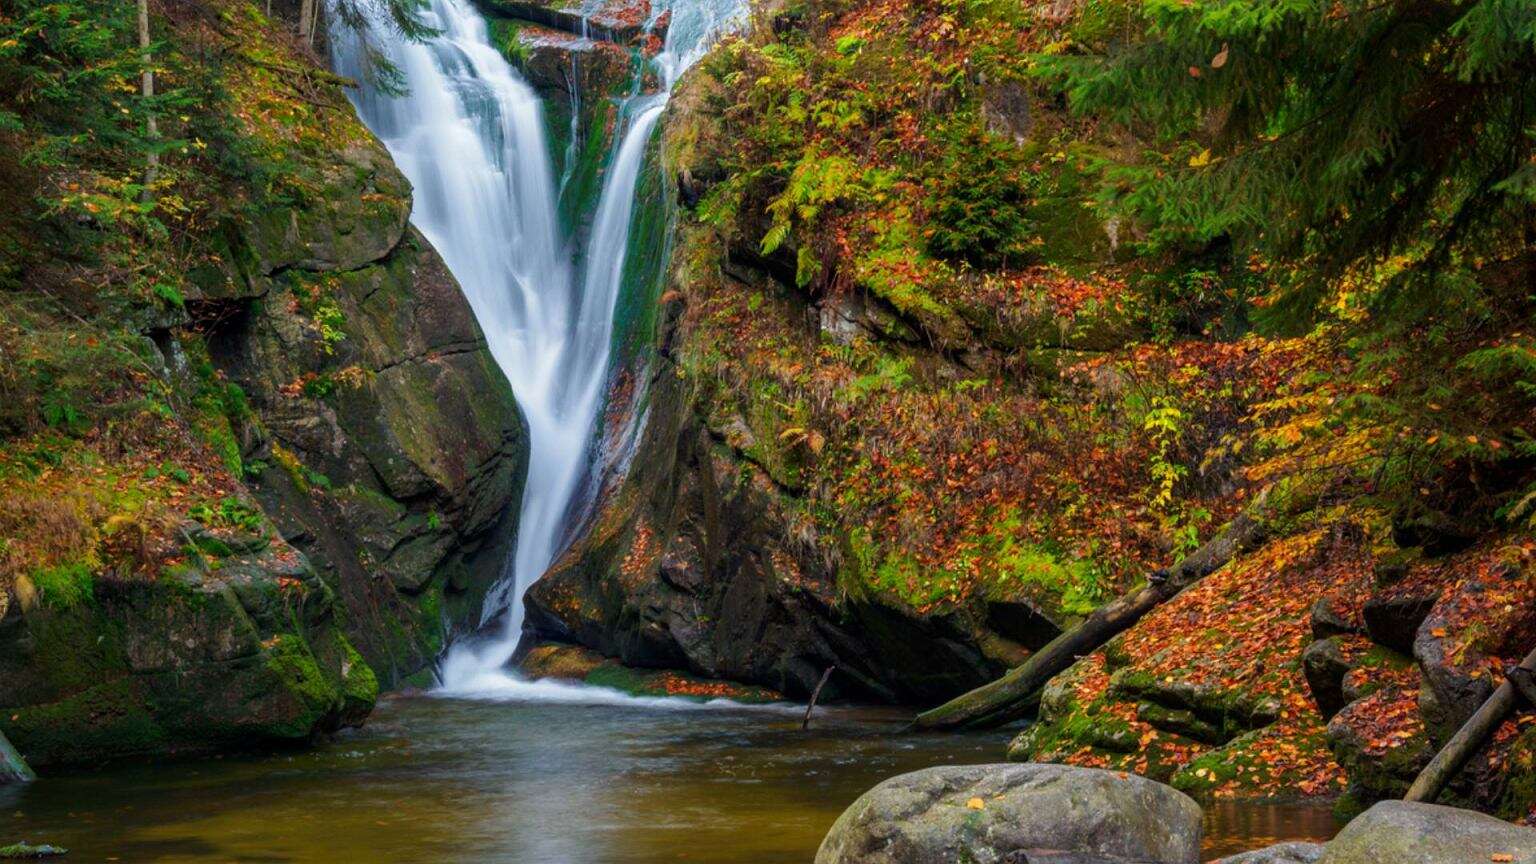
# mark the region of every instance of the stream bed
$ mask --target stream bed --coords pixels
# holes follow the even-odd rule
[[[305,752],[111,768],[52,776],[22,789],[0,790],[0,845],[22,839],[68,847],[70,862],[235,862],[339,864],[644,864],[693,861],[714,864],[807,864],[837,815],[863,791],[885,777],[926,766],[996,761],[1005,748],[1006,734],[914,735],[901,732],[907,715],[863,709],[820,709],[808,733],[799,729],[803,710],[624,702],[596,705],[408,697],[386,700],[368,725]],[[1228,805],[1207,808],[1207,857],[1287,839],[1325,838],[1337,829],[1325,806]]]

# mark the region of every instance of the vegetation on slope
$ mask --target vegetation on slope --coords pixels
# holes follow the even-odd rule
[[[971,597],[1028,596],[1057,613],[1082,612],[1191,549],[1262,490],[1274,542],[1146,622],[1089,665],[1116,659],[1169,685],[1122,691],[1130,745],[1094,739],[1106,675],[1076,668],[1067,676],[1095,687],[1065,698],[1023,752],[1151,770],[1212,794],[1337,794],[1348,733],[1325,728],[1299,664],[1313,633],[1316,592],[1338,591],[1355,633],[1368,629],[1358,609],[1391,602],[1405,568],[1444,574],[1421,585],[1428,607],[1454,593],[1456,561],[1515,559],[1532,525],[1535,370],[1531,328],[1536,210],[1531,181],[1536,35],[1530,12],[1507,3],[1034,3],[799,0],[765,8],[751,34],[708,57],[677,97],[667,148],[686,204],[683,363],[711,432],[803,506],[803,536],[833,537],[844,590],[926,609],[963,604]],[[1212,699],[1274,699],[1283,713],[1235,725],[1179,698],[1220,679]],[[1335,554],[1286,553],[1318,536],[1349,538],[1348,575]],[[1164,753],[1145,739],[1184,728],[1183,743]],[[773,274],[776,288],[738,277],[745,269]],[[1507,627],[1511,613],[1492,606],[1485,626]]]
[[[263,6],[245,2],[116,4],[26,1],[0,11],[0,536],[0,729],[37,764],[298,740],[366,717],[379,688],[374,668],[391,679],[419,670],[454,619],[475,603],[474,545],[498,560],[509,538],[486,540],[519,491],[521,420],[455,285],[425,243],[406,229],[410,189],[347,103],[342,80],[321,69],[311,43]],[[334,429],[322,448],[294,431]],[[370,457],[385,465],[382,476],[357,470]]]

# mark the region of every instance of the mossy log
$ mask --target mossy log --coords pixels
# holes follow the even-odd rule
[[[1041,691],[1049,680],[1073,664],[1078,658],[1093,651],[1198,580],[1222,567],[1235,556],[1259,544],[1263,529],[1258,519],[1245,513],[1233,519],[1222,532],[1173,567],[1160,570],[1150,576],[1146,586],[1099,607],[1081,625],[1059,636],[1001,678],[919,715],[914,724],[920,730],[994,727],[1022,718],[1037,708]]]
[[[1503,722],[1514,707],[1518,698],[1516,678],[1536,669],[1536,650],[1532,650],[1510,675],[1446,743],[1421,772],[1410,787],[1403,800],[1411,802],[1432,803],[1446,784],[1450,782],[1472,756]]]
[[[36,777],[27,764],[6,738],[4,734],[0,732],[0,785],[31,781]]]

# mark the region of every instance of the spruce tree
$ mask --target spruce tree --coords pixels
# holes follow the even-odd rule
[[[1035,59],[1035,72],[1062,85],[1075,109],[1122,122],[1155,148],[1144,158],[1109,169],[1106,199],[1146,225],[1154,241],[1202,241],[1223,236],[1291,268],[1290,308],[1309,312],[1325,287],[1346,273],[1366,274],[1382,285],[1375,297],[1405,317],[1435,307],[1453,285],[1470,290],[1450,274],[1466,261],[1526,255],[1536,225],[1536,0],[1141,0],[1129,29]]]

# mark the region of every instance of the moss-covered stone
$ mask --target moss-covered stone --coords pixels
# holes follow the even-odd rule
[[[47,844],[16,843],[0,847],[0,860],[20,860],[39,859],[67,855],[69,850]]]
[[[91,763],[122,757],[262,746],[310,739],[314,734],[363,721],[378,695],[372,673],[336,624],[334,596],[291,548],[279,543],[221,559],[217,568],[185,566],[154,581],[98,583],[90,602],[64,608],[40,606],[10,615],[0,628],[0,727],[27,759],[37,765]]]

